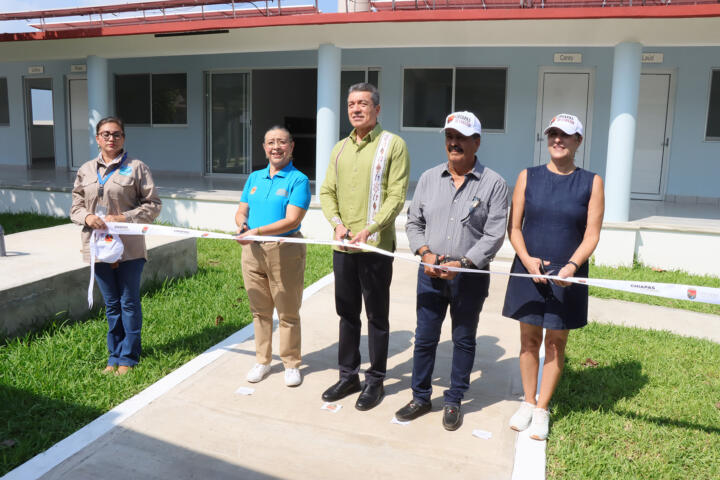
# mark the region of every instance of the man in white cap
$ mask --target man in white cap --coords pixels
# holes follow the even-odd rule
[[[442,324],[449,305],[452,324],[453,354],[449,389],[444,392],[443,427],[448,430],[456,430],[462,423],[461,401],[469,386],[470,374],[474,363],[477,327],[480,313],[489,288],[489,274],[451,271],[443,267],[485,270],[503,243],[506,225],[508,188],[502,177],[480,163],[475,155],[481,143],[481,124],[472,112],[457,112],[447,116],[444,129],[447,162],[425,171],[418,182],[408,214],[406,229],[411,250],[421,257],[423,263],[418,270],[416,311],[417,315],[412,378],[413,399],[395,414],[399,421],[413,420],[431,410],[432,376]]]

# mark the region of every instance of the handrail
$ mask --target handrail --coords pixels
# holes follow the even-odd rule
[[[130,3],[113,5],[69,8],[19,12],[4,13],[0,13],[0,21],[13,20],[22,20],[36,18],[50,18],[74,16],[95,15],[153,10],[161,10],[171,8],[194,7],[201,7],[209,5],[228,4],[232,3],[234,8],[234,3],[253,3],[252,0],[155,0],[157,1]]]

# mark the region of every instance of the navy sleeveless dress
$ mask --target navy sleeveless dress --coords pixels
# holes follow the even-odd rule
[[[595,174],[577,167],[570,175],[560,175],[552,172],[544,165],[527,169],[524,215],[522,231],[528,252],[531,256],[550,261],[550,265],[546,266],[547,274],[556,274],[569,260],[583,239],[587,223],[587,212]],[[587,324],[588,290],[586,285],[571,284],[567,287],[560,287],[551,282],[546,284],[534,283],[530,278],[510,277],[506,293],[502,315],[530,324],[556,330],[580,328]],[[512,273],[528,273],[516,254],[512,267]],[[588,274],[587,261],[578,270],[575,276],[587,278]]]

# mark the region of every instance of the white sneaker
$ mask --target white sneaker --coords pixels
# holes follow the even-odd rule
[[[533,416],[533,411],[536,406],[527,402],[523,401],[519,408],[511,418],[509,422],[509,425],[511,429],[519,432],[523,431],[529,427]]]
[[[265,378],[269,374],[271,367],[269,364],[267,365],[256,363],[248,373],[246,377],[247,381],[251,383],[255,383],[259,382]]]
[[[549,429],[549,421],[550,415],[548,410],[538,408],[533,409],[532,421],[528,431],[530,438],[537,440],[547,440]]]
[[[286,386],[290,387],[299,386],[302,382],[302,377],[298,368],[285,368],[285,382]]]

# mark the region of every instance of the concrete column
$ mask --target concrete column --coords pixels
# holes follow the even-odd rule
[[[610,116],[605,182],[605,191],[606,204],[605,211],[605,222],[625,222],[629,220],[632,169],[635,143],[639,89],[642,62],[642,45],[638,43],[621,43],[614,48],[614,56]]]
[[[108,64],[107,59],[95,56],[88,56],[86,61],[87,69],[87,79],[88,101],[90,155],[93,156],[97,154],[97,144],[95,140],[95,126],[99,120],[113,113],[111,101],[111,96],[112,84],[108,72]]]
[[[316,161],[315,188],[316,197],[318,196],[329,162],[329,158],[333,147],[338,140],[339,134],[340,97],[341,65],[341,49],[331,44],[321,44],[318,53],[317,109]]]

